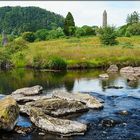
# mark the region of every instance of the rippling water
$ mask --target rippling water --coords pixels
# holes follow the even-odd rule
[[[128,83],[126,79],[117,74],[110,75],[109,80],[102,80],[98,78],[98,75],[105,72],[100,70],[80,71],[56,72],[42,72],[29,70],[20,69],[4,72],[0,72],[0,94],[8,95],[9,94],[16,89],[28,86],[33,86],[38,84],[43,86],[46,94],[50,93],[53,89],[60,89],[65,90],[70,92],[74,92],[79,91],[85,93],[85,92],[104,100],[104,110],[89,110],[89,112],[82,114],[77,117],[70,118],[87,124],[89,126],[88,130],[84,136],[77,136],[65,138],[61,137],[55,135],[47,134],[43,136],[38,135],[38,131],[35,131],[28,135],[24,136],[19,135],[15,134],[0,134],[0,139],[5,139],[6,140],[10,139],[15,140],[46,140],[54,139],[73,140],[84,140],[109,139],[113,140],[118,139],[140,139],[140,81],[133,83]],[[117,124],[113,127],[103,127],[101,123],[105,118],[116,120]],[[24,117],[20,116],[18,124],[22,126],[27,126],[31,125],[29,119]],[[107,89],[106,86],[122,86],[122,89]],[[124,110],[128,111],[128,115],[119,115],[118,112]]]

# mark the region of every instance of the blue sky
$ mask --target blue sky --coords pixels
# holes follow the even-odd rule
[[[35,6],[40,7],[44,9],[49,10],[62,15],[65,17],[68,11],[69,12],[70,11],[73,15],[77,26],[88,25],[96,25],[101,26],[102,24],[102,14],[105,9],[107,10],[108,16],[108,24],[110,25],[119,26],[125,24],[125,22],[127,15],[128,14],[133,13],[131,12],[136,11],[140,12],[140,1],[0,1],[0,6]]]

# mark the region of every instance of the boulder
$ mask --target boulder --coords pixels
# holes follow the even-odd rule
[[[107,72],[111,73],[114,72],[112,73],[117,72],[118,72],[119,69],[117,65],[110,65],[110,66],[107,70]]]
[[[14,100],[11,96],[8,96],[4,97],[4,98],[0,100],[0,129],[6,130],[9,131],[13,130],[14,127],[17,121],[19,113],[19,108],[15,100],[15,98]]]
[[[40,109],[35,108],[31,108],[30,113],[30,118],[33,123],[38,127],[43,130],[48,131],[46,132],[56,133],[64,136],[79,135],[83,135],[84,133],[87,129],[87,125],[81,123],[76,121],[71,121],[71,120],[55,118],[45,114],[41,111],[40,110]]]
[[[129,66],[127,67],[125,67],[120,69],[120,73],[127,73],[131,74],[135,72],[134,71],[133,67]]]
[[[55,97],[68,100],[73,100],[78,101],[82,103],[87,104],[85,105],[89,108],[98,109],[103,108],[103,105],[99,100],[92,96],[88,94],[82,93],[70,93],[58,90],[54,91],[52,96]]]
[[[26,96],[28,96],[37,95],[42,93],[43,87],[38,85],[31,87],[27,87],[19,89],[18,89],[11,94],[22,94]]]
[[[108,79],[109,77],[109,75],[107,74],[100,74],[99,77],[103,79]]]
[[[75,113],[86,111],[88,111],[88,110],[87,106],[83,104],[80,102],[71,100],[67,100],[58,98],[52,98],[48,99],[42,99],[29,103],[27,103],[23,106],[21,106],[20,111],[20,112],[25,113],[30,114],[30,108],[35,107],[35,108],[39,108],[43,113],[48,115],[58,117],[58,116],[62,116],[70,114]]]

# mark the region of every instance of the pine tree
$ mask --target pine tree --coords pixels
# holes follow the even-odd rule
[[[65,35],[70,36],[72,36],[75,32],[75,24],[74,19],[71,13],[69,11],[65,19],[64,24],[64,31]]]

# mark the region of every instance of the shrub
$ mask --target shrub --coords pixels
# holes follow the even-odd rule
[[[128,25],[124,25],[122,26],[118,29],[117,34],[119,37],[125,36],[127,28],[128,28]]]
[[[33,61],[31,65],[32,65],[33,68],[41,69],[42,68],[47,68],[47,63],[45,59],[40,55],[42,54],[35,54],[37,55],[33,57]]]
[[[7,44],[6,49],[9,53],[10,54],[12,54],[22,50],[26,48],[27,48],[27,42],[21,38],[18,38],[18,39],[14,41]]]
[[[41,30],[37,30],[35,34],[36,38],[40,41],[41,40],[46,40],[46,38],[48,34],[48,30],[46,29],[39,29]]]
[[[51,30],[48,35],[47,38],[48,39],[52,39],[61,38],[65,36],[63,31],[62,28],[58,28],[55,30]]]
[[[127,37],[131,37],[131,33],[128,31],[126,31],[125,36]]]
[[[85,31],[85,35],[96,35],[95,29],[89,26],[86,25],[81,28]]]
[[[37,38],[35,38],[35,34],[32,32],[24,32],[22,36],[23,39],[29,42],[35,42],[33,41]]]
[[[59,57],[50,57],[48,61],[48,68],[52,69],[61,70],[65,70],[67,66],[67,64],[65,60]]]
[[[99,31],[99,36],[102,43],[102,44],[107,45],[113,45],[117,43],[116,39],[117,37],[115,30],[115,28],[113,27],[108,26],[106,27],[100,28]]]
[[[84,36],[86,33],[84,29],[79,27],[80,28],[76,28],[75,35],[77,37]]]
[[[131,33],[133,35],[140,35],[140,23],[135,23],[131,25],[129,25],[129,28],[128,26],[127,31]]]

